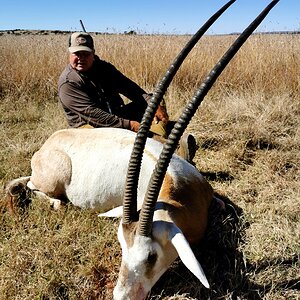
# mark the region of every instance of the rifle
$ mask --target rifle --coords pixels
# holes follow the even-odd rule
[[[81,19],[80,22],[82,28],[85,33],[86,31],[86,30],[82,21]]]

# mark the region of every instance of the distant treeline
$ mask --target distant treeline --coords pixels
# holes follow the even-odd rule
[[[69,35],[71,32],[75,32],[73,31],[55,30],[34,30],[18,29],[14,29],[12,30],[0,30],[0,35],[6,34],[17,35],[52,35],[50,34],[57,35]],[[300,34],[300,31],[272,31],[268,32],[258,32],[253,34],[284,34],[295,35]],[[152,35],[154,34],[139,33],[133,30],[129,30],[131,31],[125,31],[121,34],[128,35],[139,35],[137,34],[146,35]],[[90,32],[91,34],[98,35],[112,35],[117,33],[99,32]],[[239,32],[231,32],[233,33],[225,34],[212,34],[215,35],[238,35],[241,33]],[[163,33],[160,35],[174,35],[174,34],[163,34]],[[184,35],[190,35],[188,34],[181,34]],[[158,35],[160,34],[156,34],[154,35]],[[179,35],[180,34],[176,34],[175,35]]]

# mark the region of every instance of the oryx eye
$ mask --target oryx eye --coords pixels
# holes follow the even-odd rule
[[[149,253],[147,260],[147,264],[152,265],[154,265],[157,259],[157,254],[155,253]]]

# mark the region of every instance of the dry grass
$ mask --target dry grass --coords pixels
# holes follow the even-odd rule
[[[228,204],[226,212],[220,213],[212,208],[208,232],[203,242],[194,249],[205,270],[213,289],[205,290],[194,276],[178,261],[161,279],[153,289],[149,299],[299,299],[300,201],[300,124],[299,120],[300,108],[300,40],[298,35],[257,35],[251,37],[221,76],[200,107],[188,128],[197,138],[200,146],[195,160],[198,167]],[[25,215],[13,217],[4,211],[1,215],[0,244],[0,299],[52,299],[111,299],[112,286],[116,280],[120,259],[120,250],[116,237],[117,222],[99,219],[93,212],[79,210],[71,206],[60,212],[52,212],[47,203],[41,203],[35,200]],[[0,63],[0,141],[0,180],[2,185],[10,179],[30,174],[30,158],[52,132],[67,126],[57,99],[56,85],[58,77],[67,62],[67,35],[24,36],[2,35]],[[184,36],[140,36],[96,35],[95,42],[97,51],[103,59],[108,60],[150,92],[188,38]],[[172,118],[177,118],[184,105],[192,96],[197,86],[235,38],[231,36],[206,36],[195,48],[186,60],[169,89],[166,98],[169,113]]]

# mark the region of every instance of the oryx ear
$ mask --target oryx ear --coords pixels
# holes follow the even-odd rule
[[[179,228],[175,225],[173,225],[169,236],[172,243],[177,251],[178,254],[181,260],[184,264],[200,281],[206,288],[210,288],[208,281],[200,264],[196,258],[188,242]]]
[[[123,211],[123,206],[120,206],[116,207],[104,213],[102,213],[98,214],[98,217],[103,217],[114,218],[118,218],[122,217]]]

